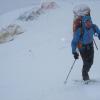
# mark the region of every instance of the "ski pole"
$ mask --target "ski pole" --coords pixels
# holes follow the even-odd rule
[[[93,40],[93,41],[97,50],[98,50],[98,47],[94,39]]]
[[[75,63],[76,59],[75,59],[70,69],[65,81],[64,80],[64,84],[66,84],[70,74],[72,70]]]

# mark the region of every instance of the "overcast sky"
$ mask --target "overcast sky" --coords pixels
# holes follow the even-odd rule
[[[5,12],[11,11],[16,9],[21,8],[35,4],[41,3],[39,2],[42,0],[0,0],[0,14],[7,13]]]

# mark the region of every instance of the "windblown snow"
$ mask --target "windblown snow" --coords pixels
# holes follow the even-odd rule
[[[3,38],[1,33],[4,28],[10,35],[13,39],[5,38],[8,40],[0,44],[0,100],[100,100],[100,69],[99,65],[100,61],[99,62],[100,56],[100,42],[97,37],[95,40],[99,49],[98,51],[95,49],[94,65],[93,65],[89,74],[91,79],[96,80],[96,82],[92,84],[86,85],[79,84],[74,82],[74,80],[80,80],[82,79],[81,75],[82,63],[81,56],[80,59],[76,61],[75,65],[70,75],[66,85],[64,85],[64,82],[72,64],[74,60],[71,49],[72,31],[73,11],[73,7],[78,4],[83,3],[88,5],[91,9],[91,14],[93,22],[100,26],[100,20],[99,22],[100,15],[99,11],[100,7],[100,1],[86,0],[85,1],[77,0],[74,3],[74,0],[69,1],[65,0],[61,1],[62,0],[58,0],[54,1],[53,5],[48,5],[40,12],[38,16],[36,16],[31,20],[19,20],[18,18],[24,14],[25,14],[25,18],[32,13],[33,10],[35,13],[40,9],[42,4],[34,7],[34,5],[29,7],[18,9],[17,10],[6,13],[0,16],[0,39],[4,39]],[[11,25],[15,25],[14,27],[9,30],[8,26]],[[17,30],[15,35],[15,27],[18,27],[18,32]],[[7,33],[7,37],[9,36]],[[28,14],[24,13],[27,12]],[[19,33],[18,35],[16,34]],[[13,41],[8,41],[11,40]]]

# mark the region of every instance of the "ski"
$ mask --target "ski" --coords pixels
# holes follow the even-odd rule
[[[100,81],[94,80],[86,80],[88,81],[80,80],[74,80],[74,83],[79,83],[77,84],[81,83],[79,84],[85,84],[86,85],[91,84],[100,83]]]

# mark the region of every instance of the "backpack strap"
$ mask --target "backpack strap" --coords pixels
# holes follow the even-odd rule
[[[82,27],[80,27],[80,39],[83,37],[84,33]]]
[[[81,19],[80,30],[80,38],[81,40],[84,34],[82,27],[82,21]]]
[[[82,48],[82,43],[80,41],[83,37],[84,33],[82,27],[82,23],[81,21],[80,30],[80,36],[77,47],[80,48]]]

